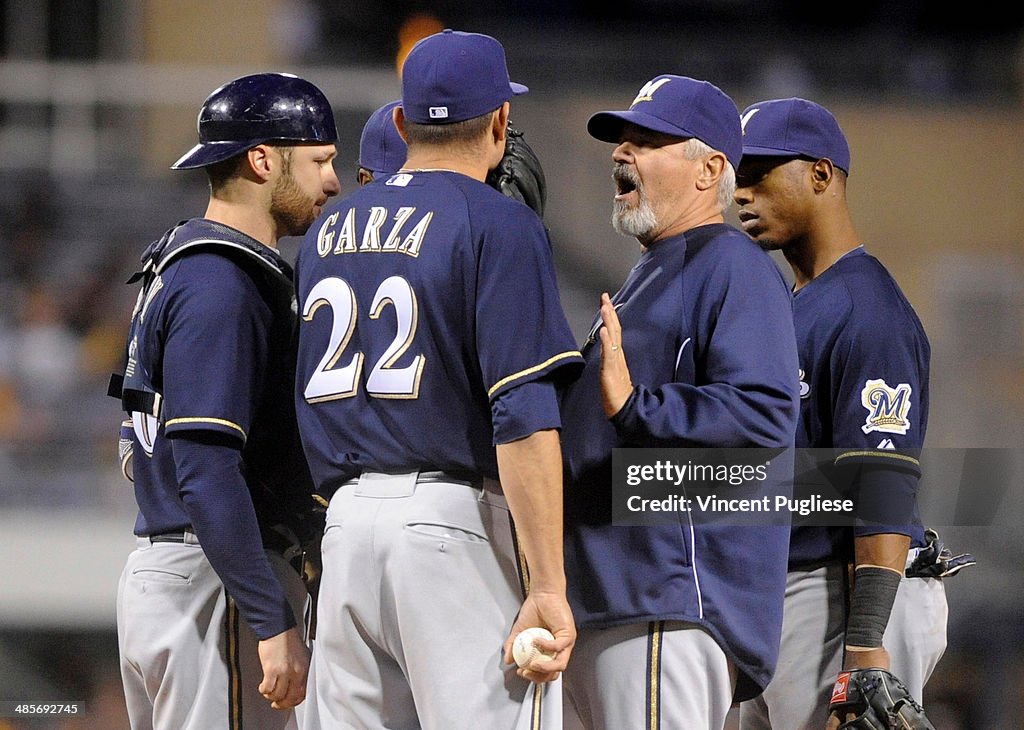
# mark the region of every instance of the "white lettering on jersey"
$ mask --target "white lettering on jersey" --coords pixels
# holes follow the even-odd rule
[[[333,253],[351,253],[357,250],[357,237],[355,218],[355,210],[350,208],[343,222],[339,234],[338,243]]]
[[[379,206],[371,206],[370,213],[366,226],[364,230],[360,247],[360,251],[381,251],[380,234],[380,229],[388,216],[388,212],[386,208]]]
[[[317,239],[317,249],[319,257],[324,257],[329,254],[333,245],[333,240],[336,233],[332,230],[328,231],[328,229],[333,227],[339,218],[340,212],[334,212],[326,218],[318,232]]]
[[[806,375],[804,369],[799,369],[799,397],[804,400],[810,396],[810,385],[805,381]]]
[[[158,433],[159,423],[154,416],[136,411],[131,413],[134,432],[145,454],[150,457],[153,457],[155,439]]]
[[[399,248],[400,251],[414,257],[418,257],[420,249],[428,227],[433,215],[432,211],[425,214],[405,239]]]
[[[394,217],[395,222],[387,238],[381,248],[382,251],[394,251],[398,249],[399,241],[401,234],[401,228],[416,209],[413,207],[403,206],[398,211]]]
[[[410,206],[401,206],[392,217],[386,207],[372,206],[370,210],[366,226],[361,235],[357,228],[355,208],[350,208],[342,220],[340,210],[327,216],[320,228],[317,237],[317,252],[321,258],[331,255],[361,252],[396,252],[417,258],[434,212],[427,212],[406,232],[416,209]],[[393,223],[382,240],[385,225],[390,217]]]

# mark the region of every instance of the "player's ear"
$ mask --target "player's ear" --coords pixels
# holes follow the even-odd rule
[[[699,190],[704,190],[716,187],[724,172],[725,167],[728,163],[724,154],[715,150],[713,153],[705,157],[700,171],[696,180],[696,184]]]
[[[824,158],[816,161],[812,164],[810,169],[812,185],[815,191],[822,191],[828,188],[835,176],[835,169],[831,160]]]
[[[505,142],[510,112],[510,104],[507,100],[496,111],[492,117],[492,131],[495,141],[503,144]]]
[[[265,181],[269,179],[273,165],[271,157],[273,153],[272,149],[269,145],[259,144],[247,151],[248,172],[260,181]]]
[[[404,128],[404,121],[405,119],[403,110],[401,106],[396,106],[392,111],[393,121],[398,132],[403,141],[408,142]]]

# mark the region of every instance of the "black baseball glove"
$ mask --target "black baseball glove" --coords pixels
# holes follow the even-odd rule
[[[533,209],[542,218],[546,201],[546,182],[541,163],[532,149],[526,142],[522,132],[509,122],[504,156],[499,163],[488,175],[486,180],[487,184],[511,198],[521,201]]]
[[[977,564],[974,556],[969,553],[954,555],[950,549],[946,547],[935,530],[928,528],[925,532],[927,546],[921,549],[915,559],[905,572],[907,578],[946,578],[954,575],[964,568]]]
[[[829,708],[840,720],[839,730],[936,730],[926,716],[922,707],[911,695],[903,683],[894,675],[883,669],[872,668],[840,672],[834,687]]]

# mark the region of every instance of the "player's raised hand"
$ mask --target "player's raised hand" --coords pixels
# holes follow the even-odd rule
[[[606,415],[610,418],[620,411],[632,393],[633,389],[622,343],[622,328],[614,306],[607,292],[601,294],[601,315],[604,326],[599,330],[602,348],[600,381],[603,407]]]
[[[293,628],[258,643],[258,651],[263,671],[263,678],[258,689],[262,696],[271,702],[273,709],[286,709],[295,707],[305,699],[310,657],[310,651],[303,642],[298,628]]]

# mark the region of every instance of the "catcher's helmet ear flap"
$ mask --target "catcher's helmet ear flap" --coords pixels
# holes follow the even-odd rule
[[[273,141],[286,141],[331,143],[336,141],[338,135],[331,105],[321,90],[311,83],[292,74],[278,73],[262,73],[241,77],[224,84],[209,95],[199,111],[197,125],[200,142],[172,165],[171,169],[188,169],[201,167],[222,161],[262,143]]]

